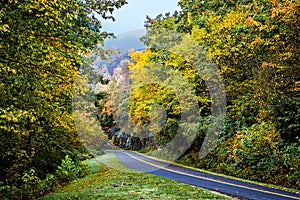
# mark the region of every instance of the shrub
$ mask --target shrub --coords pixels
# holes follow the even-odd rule
[[[228,139],[220,139],[214,150],[210,152],[206,158],[202,159],[195,159],[197,156],[190,155],[186,155],[182,161],[188,163],[194,162],[194,166],[210,170],[216,172],[256,181],[280,185],[298,189],[300,188],[300,183],[299,179],[300,173],[300,148],[297,142],[290,144],[284,143],[279,133],[273,125],[269,123],[253,124],[251,127],[240,130],[233,136]]]
[[[75,163],[69,155],[66,155],[64,159],[62,160],[61,164],[56,171],[55,174],[58,179],[63,182],[66,182],[74,180],[79,177],[81,177],[86,174],[87,170],[86,164],[85,161],[82,161],[78,163]]]

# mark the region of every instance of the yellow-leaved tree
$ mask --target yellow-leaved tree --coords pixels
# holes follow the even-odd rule
[[[0,176],[1,194],[5,194],[8,199],[14,194],[17,199],[17,193],[20,197],[27,198],[40,195],[48,189],[37,186],[48,174],[54,173],[63,158],[68,154],[77,164],[82,158],[79,152],[84,150],[81,140],[77,136],[72,114],[72,95],[73,83],[77,75],[78,68],[83,62],[82,56],[93,50],[102,51],[95,47],[111,34],[100,31],[102,24],[95,16],[98,15],[104,19],[112,18],[111,13],[126,3],[124,0],[116,1],[44,0],[39,1],[33,0],[18,0],[14,1],[0,1],[0,164]]]

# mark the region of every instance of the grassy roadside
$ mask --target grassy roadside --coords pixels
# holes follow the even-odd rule
[[[232,199],[230,197],[211,191],[177,182],[169,179],[145,173],[138,172],[128,168],[118,161],[118,159],[114,153],[108,153],[104,155],[88,161],[87,163],[90,170],[90,174],[68,185],[59,191],[52,193],[40,198],[40,200],[59,199],[128,199],[163,199],[161,200],[170,199]]]

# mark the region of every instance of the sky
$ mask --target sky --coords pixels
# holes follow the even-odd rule
[[[113,15],[117,21],[113,22],[110,20],[101,20],[103,26],[102,30],[105,31],[114,33],[116,35],[130,31],[144,28],[144,23],[146,20],[146,15],[151,16],[149,17],[154,18],[158,15],[162,13],[163,14],[169,12],[172,14],[177,10],[179,10],[178,3],[179,0],[125,0],[129,3],[117,10],[115,10]]]

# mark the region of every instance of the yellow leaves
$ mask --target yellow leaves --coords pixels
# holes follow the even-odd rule
[[[199,29],[198,27],[194,26],[192,30],[192,38],[196,40],[200,45],[211,46],[208,48],[208,52],[211,58],[213,58],[215,63],[218,65],[220,65],[219,59],[225,56],[227,57],[232,55],[238,54],[240,49],[236,44],[235,46],[229,45],[236,42],[236,34],[240,37],[247,38],[247,34],[246,36],[244,32],[238,30],[243,28],[246,20],[247,14],[246,12],[240,9],[234,9],[236,10],[231,10],[227,13],[223,15],[218,15],[214,12],[210,12],[206,23],[204,28]]]
[[[15,75],[17,72],[15,69],[8,66],[4,67],[2,67],[1,66],[0,71],[3,75],[8,76],[10,74],[11,74]]]
[[[3,33],[7,32],[10,32],[9,27],[9,25],[8,24],[4,24],[0,26],[0,32],[5,32]]]
[[[222,16],[221,15],[217,15],[215,12],[211,12],[207,21],[207,24],[209,25],[213,25],[220,24],[218,23],[222,20]]]
[[[54,126],[58,127],[62,127],[66,129],[67,130],[71,130],[73,125],[73,119],[74,119],[72,114],[65,112],[60,112],[57,110],[52,117],[51,115],[49,119],[53,124]]]
[[[34,35],[30,35],[28,39],[31,40],[35,39]]]
[[[187,22],[190,23],[192,22],[191,12],[188,12],[187,15]]]
[[[225,15],[225,19],[223,20],[224,26],[224,27],[229,28],[238,24],[242,23],[244,20],[247,14],[240,10],[235,10],[230,12]]]
[[[293,57],[294,56],[293,52],[285,52],[280,55],[281,60],[285,60]]]
[[[272,68],[275,67],[275,64],[270,62],[263,61],[261,65],[262,69],[264,69],[272,67]]]
[[[89,89],[88,78],[88,74],[84,74],[86,75],[78,75],[74,83],[75,87],[75,91],[74,91],[77,96],[79,95],[82,96],[86,94],[86,92],[88,92],[90,88]]]
[[[72,19],[74,16],[74,14],[70,13],[66,13],[66,18],[68,19]]]
[[[6,109],[0,109],[0,117],[1,121],[2,121],[8,124],[11,123],[17,123],[23,120],[28,120],[29,122],[33,122],[35,121],[35,117],[33,116],[31,112],[25,110],[19,109],[17,109],[13,107],[10,107]]]
[[[261,44],[263,41],[260,36],[256,35],[256,36],[252,43],[250,43],[254,45],[255,44]]]
[[[295,84],[294,89],[292,89],[296,92],[300,92],[300,81],[296,81]]]
[[[129,65],[129,69],[137,68],[138,67],[144,66],[148,63],[147,62],[152,55],[155,55],[148,49],[143,52],[139,52],[132,50],[129,54],[129,55],[131,58],[136,64],[130,63]]]
[[[208,25],[210,25],[212,29],[212,32],[220,31],[219,32],[224,31],[224,29],[228,29],[235,25],[243,23],[245,18],[247,14],[243,12],[240,10],[233,10],[231,11],[230,11],[223,16],[217,15],[214,13],[211,14],[208,19]]]
[[[18,122],[18,118],[14,116],[11,112],[7,112],[3,114],[0,116],[1,119],[6,121],[7,123],[12,122]]]
[[[8,3],[12,4],[15,3],[15,4],[19,3],[18,0],[8,0]]]
[[[147,81],[147,68],[144,67],[151,64],[152,63],[148,62],[148,61],[153,54],[150,50],[147,50],[143,52],[138,52],[132,51],[129,55],[135,63],[129,62],[128,69],[132,72],[130,76],[130,78],[134,79],[135,83],[143,83],[146,79]],[[139,84],[134,84],[137,85]],[[135,87],[134,85],[133,87]],[[138,85],[137,87],[139,87]]]
[[[203,44],[207,36],[207,32],[205,28],[198,29],[200,28],[198,26],[194,26],[192,29],[192,34],[191,34],[193,39],[194,39],[201,44]]]

